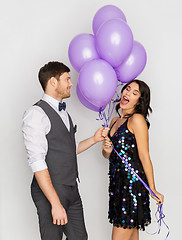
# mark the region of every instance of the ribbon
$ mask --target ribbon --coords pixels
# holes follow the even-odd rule
[[[168,232],[166,236],[165,240],[168,238],[169,234],[169,228],[167,224],[166,224],[164,220],[165,216],[163,212],[163,204],[159,205],[155,214],[156,220],[157,218],[157,222],[159,225],[159,230],[151,235],[158,233],[159,234],[161,230],[162,222],[165,225],[168,230]],[[148,191],[157,198],[159,198],[156,195],[149,187],[140,177],[134,170],[127,162],[116,150],[113,146],[112,144],[111,146],[115,152],[120,158],[127,166],[131,171],[141,182]],[[159,217],[157,217],[157,214],[159,214]]]
[[[95,120],[104,120],[104,124],[102,124],[102,126],[107,127],[109,126],[110,120],[114,109],[117,101],[119,98],[119,94],[121,91],[121,90],[123,83],[119,83],[117,87],[118,88],[119,88],[118,92],[117,90],[115,94],[116,96],[112,99],[111,100],[107,105],[107,111],[106,110],[100,111],[99,112],[99,118]],[[112,101],[114,103],[112,107],[111,106]],[[107,114],[105,113],[107,112]]]

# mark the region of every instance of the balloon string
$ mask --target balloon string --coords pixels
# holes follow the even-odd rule
[[[114,109],[117,101],[119,98],[119,94],[121,91],[121,90],[123,83],[119,83],[121,84],[118,84],[118,88],[120,85],[119,91],[118,89],[118,93],[116,90],[116,98],[111,100],[114,102],[114,103],[111,111],[109,115],[108,113],[109,118],[108,116],[108,121],[109,123]]]
[[[111,100],[112,101],[115,103],[113,105],[111,109],[111,102],[107,104],[108,109],[107,112],[107,116],[105,110],[101,111],[103,110],[99,111],[99,118],[95,120],[104,120],[104,124],[102,124],[102,126],[107,127],[109,126],[109,123],[113,112],[117,101],[119,98],[119,94],[121,91],[121,90],[123,83],[119,83],[121,84],[118,84],[117,89],[120,86],[119,90],[115,92],[116,97]]]
[[[166,224],[164,220],[165,216],[163,212],[163,204],[159,205],[155,214],[156,220],[157,218],[157,222],[159,225],[159,230],[151,235],[158,233],[159,234],[161,230],[162,222],[165,225],[168,230],[168,232],[166,236],[165,240],[168,238],[169,234],[169,228],[167,224]],[[128,163],[116,150],[113,146],[112,144],[111,146],[115,152],[119,157],[126,166],[127,164],[127,166],[136,177],[136,180],[139,179],[147,190],[154,196],[159,199],[156,195],[149,187],[140,177]],[[158,219],[157,214],[159,214],[159,218]]]

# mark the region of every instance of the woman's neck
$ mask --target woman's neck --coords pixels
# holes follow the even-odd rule
[[[133,113],[133,110],[129,111],[130,110],[122,110],[121,114],[121,118],[125,118],[125,116],[127,116]]]

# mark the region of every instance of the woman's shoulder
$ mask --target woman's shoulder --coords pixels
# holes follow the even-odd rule
[[[143,115],[141,114],[135,113],[137,114],[133,114],[129,119],[128,124],[128,128],[135,136],[135,134],[141,132],[139,133],[143,132],[143,133],[148,130],[147,124],[145,119]]]
[[[143,121],[144,120],[145,122],[145,119],[143,115],[139,113],[137,113],[133,114],[130,118],[131,121]]]
[[[146,125],[146,121],[143,115],[138,113],[133,114],[129,119],[129,122],[133,128],[136,124],[137,126]]]

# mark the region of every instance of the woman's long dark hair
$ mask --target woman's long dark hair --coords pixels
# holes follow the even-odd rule
[[[140,80],[136,79],[135,79],[133,80],[132,80],[126,84],[124,86],[121,91],[121,94],[127,87],[127,86],[133,82],[137,83],[139,86],[139,90],[141,95],[139,99],[137,104],[136,105],[133,113],[124,116],[125,118],[129,118],[136,113],[142,114],[144,117],[147,123],[149,129],[150,124],[147,117],[148,117],[150,111],[151,114],[152,112],[152,108],[150,106],[150,89],[146,83]],[[119,112],[120,106],[121,97],[120,99],[116,101],[119,102],[116,106],[116,112],[117,112],[119,116],[121,116]]]

